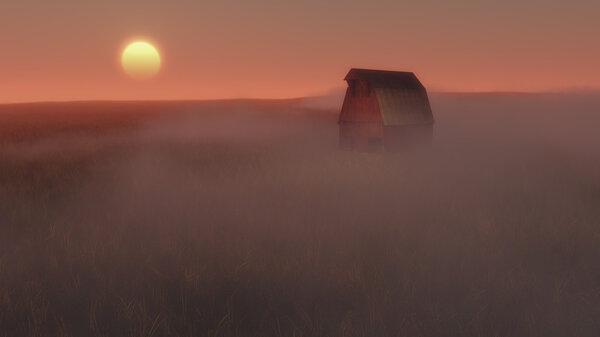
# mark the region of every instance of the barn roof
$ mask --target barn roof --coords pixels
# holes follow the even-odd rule
[[[363,80],[368,82],[374,90],[376,95],[384,125],[388,126],[399,125],[424,124],[429,124],[433,123],[433,117],[426,90],[414,73],[410,72],[389,71],[362,69],[352,68],[345,77],[345,81],[356,80]]]

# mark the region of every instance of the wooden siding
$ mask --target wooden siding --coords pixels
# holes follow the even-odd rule
[[[395,126],[419,124],[433,124],[433,117],[426,91],[420,88],[410,89],[382,87],[376,87],[375,90],[383,122],[387,126]]]
[[[349,86],[347,89],[344,101],[340,115],[339,122],[359,122],[382,123],[382,120],[377,98],[374,91],[366,81],[357,81],[356,86]]]
[[[342,149],[352,149],[362,151],[379,151],[383,150],[384,137],[383,125],[379,123],[364,123],[342,122],[339,128],[339,144]]]

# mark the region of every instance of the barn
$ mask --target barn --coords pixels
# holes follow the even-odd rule
[[[348,85],[345,97],[339,118],[339,143],[341,148],[372,152],[387,151],[393,151],[431,143],[433,131],[433,116],[425,87],[412,72],[385,71],[353,68],[348,73],[344,79]]]

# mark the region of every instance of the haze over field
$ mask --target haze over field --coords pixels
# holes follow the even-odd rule
[[[344,152],[337,149],[337,112],[323,99],[268,101],[81,103],[1,106],[0,120],[0,335],[149,336],[398,336],[598,336],[600,236],[600,132],[600,95],[591,94],[435,94],[430,97],[436,120],[433,147],[426,151],[387,154]]]
[[[600,0],[505,0],[501,1],[443,0],[161,1],[1,0],[0,11],[0,337],[199,337],[441,337],[599,337],[600,333],[600,45]]]

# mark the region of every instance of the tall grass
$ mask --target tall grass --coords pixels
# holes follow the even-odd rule
[[[67,138],[87,145],[74,150],[66,141],[30,153],[33,142],[5,144],[0,165],[0,336],[597,336],[600,331],[600,270],[600,213],[598,157],[586,148],[591,144],[583,126],[578,135],[539,130],[538,137],[508,127],[510,118],[493,109],[481,117],[481,108],[499,103],[490,98],[444,96],[434,99],[438,119],[435,146],[427,152],[391,154],[340,152],[336,147],[335,115],[286,111],[282,118],[281,107],[256,109],[249,116],[262,116],[255,125],[230,107],[209,107],[219,114],[231,113],[235,118],[184,117],[115,135]],[[511,113],[537,114],[550,98],[535,98],[523,101],[509,97],[499,102]],[[542,123],[560,122],[560,103],[554,114],[539,114]]]

